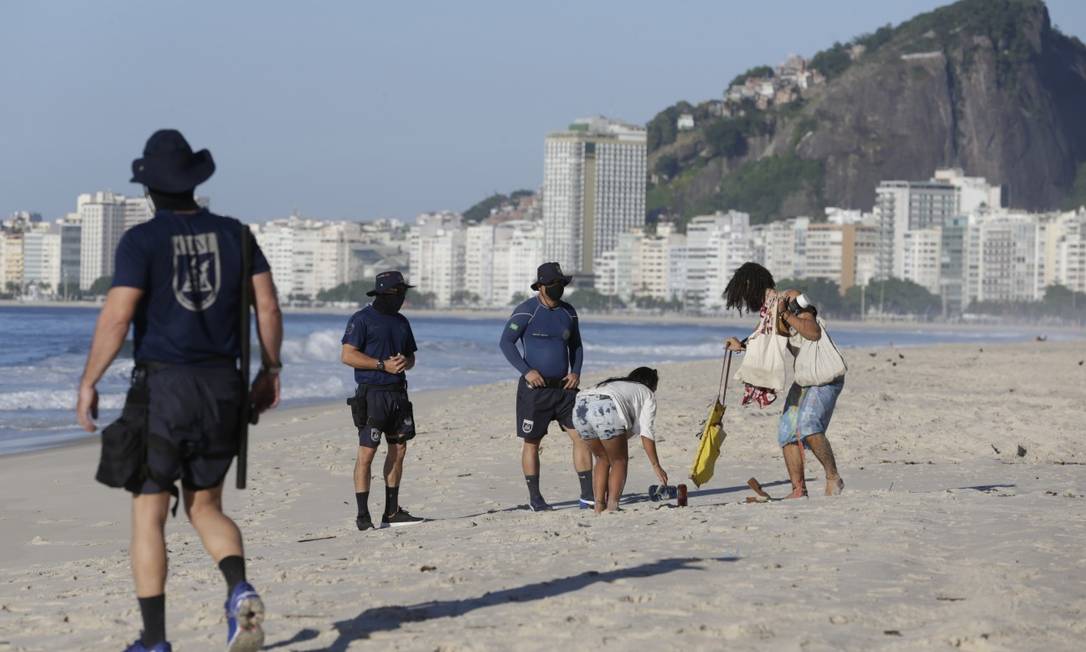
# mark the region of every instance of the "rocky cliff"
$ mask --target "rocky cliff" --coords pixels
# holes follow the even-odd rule
[[[815,56],[813,66],[827,61],[827,82],[795,103],[763,111],[746,111],[741,123],[735,117],[703,119],[697,131],[680,135],[671,143],[656,142],[649,162],[658,182],[650,189],[650,210],[678,212],[687,215],[705,210],[735,208],[751,211],[759,222],[801,213],[817,216],[824,205],[871,209],[877,182],[886,179],[927,180],[936,167],[957,167],[1005,186],[1009,205],[1034,210],[1057,208],[1071,192],[1077,175],[1086,171],[1086,45],[1054,29],[1041,0],[963,0],[848,44],[836,44],[828,53],[850,51],[851,57]],[[720,137],[720,122],[740,127],[741,146]]]

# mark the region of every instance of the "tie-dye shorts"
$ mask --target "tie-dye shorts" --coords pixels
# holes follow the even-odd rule
[[[838,398],[843,388],[844,378],[827,385],[804,387],[794,384],[790,388],[778,426],[778,441],[781,446],[796,442],[797,434],[802,439],[813,434],[826,433]]]
[[[573,412],[573,423],[580,437],[585,440],[597,439],[604,440],[626,435],[626,428],[614,402],[611,397],[591,394],[582,394],[578,396]]]

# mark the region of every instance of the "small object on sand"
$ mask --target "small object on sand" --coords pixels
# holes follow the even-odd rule
[[[1083,366],[1086,361],[1082,360],[1081,359],[1078,363],[1078,366]]]
[[[677,496],[676,498],[678,507],[683,507],[687,506],[688,502],[688,497],[687,488],[685,484],[677,484]]]
[[[677,486],[663,485],[658,485],[654,484],[649,486],[648,490],[648,494],[651,501],[656,502],[673,499],[677,498],[678,490]]]
[[[774,500],[764,489],[758,480],[753,477],[747,480],[748,487],[757,494],[757,498],[753,497],[748,498],[747,502],[769,502]]]
[[[884,630],[884,634],[890,636],[898,636],[898,637],[902,636],[901,632],[898,630]]]
[[[1020,457],[1025,457],[1027,453],[1027,449],[1021,445],[1017,445],[1017,456]]]
[[[979,348],[979,352],[982,353],[984,352],[984,349],[983,348]]]
[[[425,572],[434,571],[438,568],[437,567],[432,565],[422,565],[420,568],[420,572]]]
[[[898,353],[899,359],[905,359],[905,356],[903,354],[899,353],[899,355]]]
[[[870,352],[869,355],[871,357],[876,357],[877,355],[877,353],[875,352]]]
[[[998,456],[1001,452],[994,444],[990,444],[992,448]]]
[[[1036,336],[1035,341],[1040,342],[1046,342],[1047,340],[1047,335],[1040,335]]]

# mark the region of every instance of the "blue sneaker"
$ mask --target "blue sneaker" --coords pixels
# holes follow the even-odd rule
[[[588,500],[580,497],[579,502],[579,508],[583,510],[584,509],[594,509],[595,505],[594,500]]]
[[[541,498],[538,501],[530,498],[529,509],[534,512],[551,511],[553,510],[553,507]]]
[[[225,605],[228,627],[227,652],[255,652],[263,648],[264,634],[261,625],[264,618],[264,606],[260,597],[248,582],[240,582],[233,590]]]
[[[127,648],[126,648],[125,652],[172,652],[172,647],[169,643],[164,641],[157,644],[151,648],[144,646],[141,639],[138,639]]]

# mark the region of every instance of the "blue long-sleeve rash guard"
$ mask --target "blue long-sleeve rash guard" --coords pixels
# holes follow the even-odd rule
[[[583,349],[576,311],[570,304],[561,301],[553,308],[547,308],[536,295],[516,307],[501,334],[500,347],[507,360],[523,375],[535,368],[544,378],[555,379],[564,377],[570,370],[580,375],[583,359]],[[522,341],[523,355],[517,346],[517,341]]]

